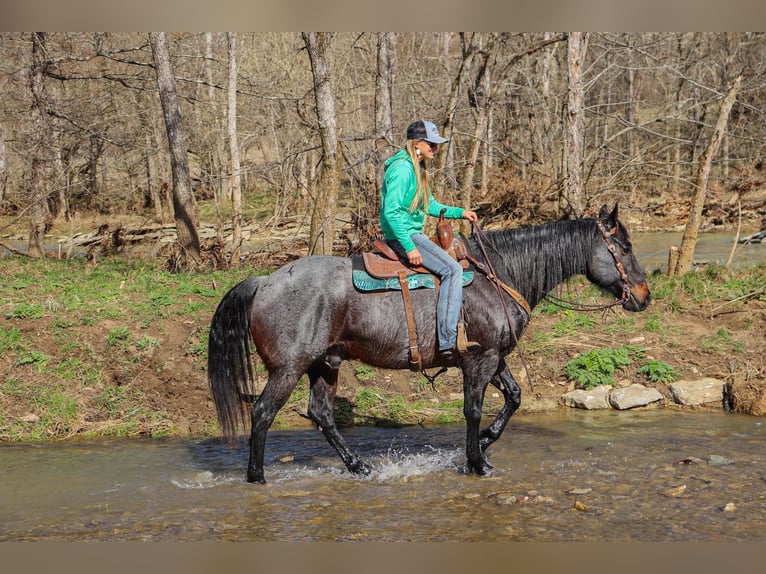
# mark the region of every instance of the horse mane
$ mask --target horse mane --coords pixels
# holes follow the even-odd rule
[[[593,218],[559,221],[532,226],[499,230],[490,230],[485,232],[487,240],[484,245],[484,250],[499,278],[522,293],[533,306],[555,287],[570,277],[585,272],[586,262],[591,255],[592,237],[597,229]],[[480,261],[485,261],[475,233],[470,238],[472,254]]]

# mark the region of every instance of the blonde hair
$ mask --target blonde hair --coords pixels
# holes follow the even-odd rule
[[[413,213],[420,208],[427,212],[429,203],[429,179],[424,157],[422,167],[421,165],[420,156],[416,154],[415,143],[420,140],[407,140],[406,149],[412,162],[415,171],[416,183],[416,191],[409,208],[410,213]]]

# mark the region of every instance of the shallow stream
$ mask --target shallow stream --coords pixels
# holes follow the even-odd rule
[[[231,450],[217,440],[171,439],[82,440],[30,445],[7,444],[0,446],[0,540],[208,541],[766,541],[766,430],[761,419],[740,414],[656,411],[578,411],[515,416],[503,436],[488,452],[496,471],[491,479],[463,474],[464,425],[404,429],[356,428],[343,432],[351,446],[376,468],[367,479],[349,475],[318,430],[270,431],[267,443],[266,486],[245,483],[246,442]]]

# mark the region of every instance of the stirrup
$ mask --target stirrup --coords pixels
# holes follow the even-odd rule
[[[462,354],[463,353],[479,348],[480,346],[479,342],[468,341],[466,334],[465,324],[463,321],[459,321],[457,329],[457,343],[456,347],[458,352]]]

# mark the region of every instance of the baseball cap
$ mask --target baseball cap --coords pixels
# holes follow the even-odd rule
[[[430,143],[437,144],[441,144],[449,141],[448,139],[441,137],[435,124],[431,122],[422,120],[419,120],[412,123],[408,126],[406,136],[408,140],[424,140]]]

